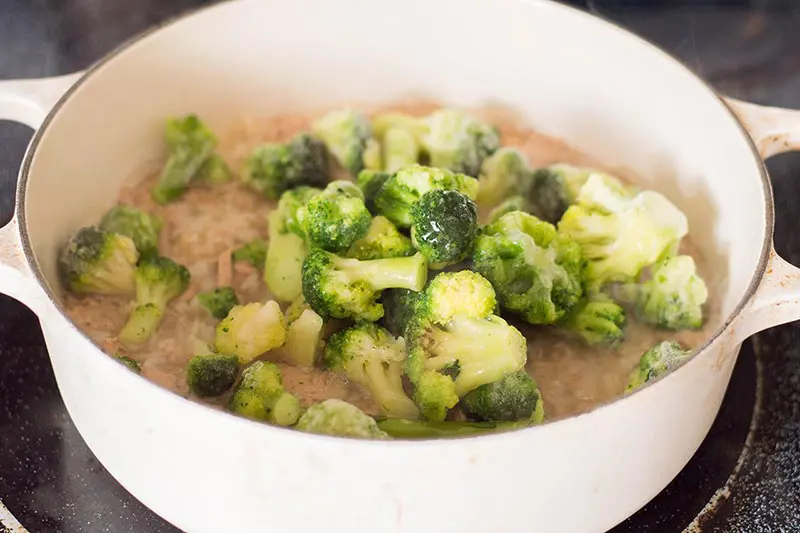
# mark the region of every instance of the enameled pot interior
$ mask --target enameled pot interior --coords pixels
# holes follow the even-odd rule
[[[195,111],[219,131],[240,117],[302,112],[351,103],[379,103],[415,97],[433,98],[447,105],[505,107],[537,130],[562,139],[606,163],[638,175],[640,184],[663,192],[689,215],[691,237],[714,270],[709,282],[715,286],[720,324],[736,310],[756,275],[769,230],[768,189],[747,136],[719,99],[698,79],[664,53],[615,27],[569,8],[547,2],[411,0],[384,2],[345,0],[334,3],[319,0],[295,2],[235,2],[212,7],[140,39],[99,64],[64,99],[37,135],[22,175],[22,213],[32,251],[47,285],[56,299],[61,292],[56,269],[58,249],[78,226],[95,223],[114,202],[121,182],[163,154],[162,125],[166,116]],[[453,12],[459,13],[459,23],[452,23]]]

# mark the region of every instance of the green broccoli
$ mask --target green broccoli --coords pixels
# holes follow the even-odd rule
[[[644,268],[675,252],[681,240],[688,232],[688,224],[685,215],[661,194],[651,191],[636,192],[628,189],[612,177],[598,173],[592,173],[580,190],[578,203],[568,208],[558,225],[559,232],[578,242],[588,263],[585,274],[589,287],[594,291],[607,283],[616,282],[628,283],[636,280]]]
[[[338,253],[346,251],[354,242],[366,235],[370,226],[371,216],[365,204],[363,195],[359,188],[351,182],[341,180],[332,182],[319,194],[310,199],[306,205],[300,207],[297,211],[297,216],[310,244],[330,252]]]
[[[480,172],[479,179],[480,184],[477,201],[482,205],[491,207],[496,206],[509,196],[521,194],[528,186],[532,176],[532,172],[523,153],[519,149],[512,147],[501,147],[489,157],[483,161]]]
[[[380,259],[365,261],[348,258],[342,258],[318,248],[311,251],[302,266],[302,284],[304,297],[311,307],[323,318],[352,318],[363,320],[376,321],[384,315],[383,306],[377,302],[382,290],[392,288],[403,288],[420,292],[427,279],[427,264],[421,253],[408,257]]]
[[[500,219],[504,215],[515,211],[530,212],[530,205],[524,197],[519,195],[515,195],[508,198],[500,203],[490,210],[486,218],[486,223],[491,224]]]
[[[537,383],[523,369],[509,374],[496,381],[482,385],[471,391],[462,398],[460,405],[465,414],[471,419],[482,421],[507,421],[530,420],[533,416],[540,420],[543,416],[543,403]]]
[[[206,161],[199,170],[197,179],[209,184],[220,184],[228,182],[233,177],[233,173],[226,161],[219,154],[212,154]]]
[[[647,351],[641,357],[637,366],[630,375],[628,384],[625,392],[628,394],[643,386],[647,383],[653,381],[675,369],[691,357],[692,351],[688,350],[684,350],[680,344],[674,341],[663,341]]]
[[[269,245],[267,249],[263,276],[267,286],[276,299],[282,302],[292,302],[302,293],[301,268],[307,252],[306,236],[298,217],[299,209],[323,191],[316,188],[302,186],[282,193],[277,209],[269,213],[268,218]]]
[[[462,174],[454,173],[446,169],[429,167],[414,164],[399,170],[382,185],[374,200],[377,211],[386,217],[400,228],[408,228],[412,225],[411,208],[426,192],[437,189],[455,190],[465,195],[474,201],[478,191],[478,179]]]
[[[457,191],[437,189],[427,192],[411,208],[412,222],[411,237],[414,247],[428,259],[429,268],[439,270],[445,267],[462,261],[470,255],[478,230],[478,216],[476,204],[467,196]]]
[[[278,366],[270,362],[256,361],[244,370],[241,379],[229,401],[229,409],[234,413],[251,419],[264,421],[282,426],[290,426],[296,423],[301,413],[301,406],[297,397],[285,391],[282,381],[282,376]]]
[[[367,169],[377,171],[383,169],[382,152],[382,148],[380,143],[374,138],[370,138],[366,143],[362,159],[364,164],[364,169]]]
[[[378,114],[372,118],[372,123],[373,131],[375,136],[380,139],[384,138],[389,131],[395,129],[403,129],[417,139],[424,135],[428,128],[424,118],[412,116],[401,112],[390,111]]]
[[[241,246],[232,252],[232,259],[235,261],[243,261],[248,263],[260,271],[264,269],[268,246],[266,241],[259,238]]]
[[[286,340],[282,350],[285,359],[296,366],[305,367],[313,367],[322,338],[324,321],[316,312],[309,308],[300,309],[296,302],[287,309],[286,318],[288,324],[286,334]],[[298,300],[305,303],[302,298]]]
[[[406,326],[414,315],[416,311],[415,308],[417,302],[423,293],[405,289],[391,289],[383,291],[381,300],[385,310],[385,314],[383,318],[384,324],[391,333],[396,336],[405,336]]]
[[[312,132],[324,142],[328,150],[345,170],[355,176],[364,168],[364,157],[368,141],[372,138],[371,126],[368,119],[362,114],[351,109],[344,109],[331,112],[312,123]]]
[[[236,356],[211,354],[207,355],[197,355],[191,358],[186,369],[186,380],[190,391],[198,397],[202,398],[219,396],[227,391],[234,385],[239,369],[239,363]]]
[[[213,317],[220,320],[225,318],[233,307],[239,305],[238,297],[232,287],[219,287],[211,291],[197,294],[196,297],[198,302],[210,312]]]
[[[158,247],[159,235],[163,227],[163,221],[158,215],[150,214],[133,207],[124,205],[118,205],[108,211],[101,221],[99,227],[101,231],[114,233],[128,237],[133,240],[140,257],[153,256],[158,255]]]
[[[310,406],[299,419],[295,428],[301,431],[325,435],[357,438],[386,440],[390,438],[386,433],[379,429],[375,420],[352,404],[336,399],[329,399]]]
[[[125,345],[134,346],[144,343],[154,334],[161,322],[166,311],[169,302],[184,292],[190,284],[191,276],[187,268],[165,257],[142,258],[136,271],[136,305],[119,335],[120,342]]]
[[[372,219],[369,229],[365,236],[354,242],[347,251],[346,257],[364,260],[398,257],[404,257],[413,255],[415,251],[410,238],[404,235],[385,217],[378,215]]]
[[[527,358],[526,339],[518,330],[493,313],[496,307],[495,293],[490,283],[478,273],[465,271],[440,273],[430,282],[414,306],[415,312],[406,328],[409,355],[406,364],[406,372],[415,387],[414,399],[425,417],[430,420],[442,420],[450,408],[464,395],[482,385],[496,381],[506,375],[524,368]]]
[[[162,205],[175,200],[181,196],[193,179],[212,155],[217,145],[217,139],[213,132],[194,114],[178,118],[167,119],[165,136],[169,155],[166,163],[159,177],[158,182],[151,191],[151,196],[155,202]]]
[[[526,210],[544,221],[555,224],[560,220],[568,207],[576,201],[580,188],[592,171],[563,164],[557,164],[535,170],[528,181],[524,190],[527,201],[527,206]]]
[[[141,372],[141,364],[137,361],[128,356],[126,356],[119,354],[115,354],[114,357],[116,360],[128,368],[132,371],[138,374]]]
[[[577,334],[589,345],[604,344],[614,345],[622,341],[625,334],[624,329],[626,322],[625,310],[603,293],[596,293],[582,299],[564,319],[561,325],[566,329]]]
[[[93,227],[85,227],[78,230],[69,240],[61,252],[59,259],[59,271],[62,282],[69,291],[80,294],[94,293],[108,295],[132,295],[135,291],[135,272],[139,256],[134,241],[128,237],[114,233],[101,231]]]
[[[322,187],[328,182],[328,152],[323,142],[310,135],[301,133],[292,138],[287,144],[267,144],[257,147],[247,159],[241,179],[269,199],[278,199],[285,191],[302,186]]]
[[[389,173],[394,173],[403,168],[418,162],[420,154],[420,147],[418,141],[413,132],[403,128],[396,127],[387,129],[381,140],[383,153],[382,154],[383,170]]]
[[[244,364],[261,355],[284,344],[286,337],[286,328],[285,319],[279,305],[274,301],[270,301],[264,304],[256,302],[233,307],[225,318],[216,327],[215,343],[216,351],[220,353],[236,355],[239,359],[240,363]]]
[[[501,308],[520,314],[530,324],[552,324],[564,316],[578,301],[582,294],[582,276],[583,260],[579,245],[569,238],[559,234],[554,226],[529,214],[521,212],[511,212],[484,228],[476,240],[473,258],[474,268],[491,281],[497,292]]]
[[[395,439],[435,439],[474,436],[485,434],[502,432],[525,428],[540,423],[529,420],[522,420],[512,422],[436,421],[413,419],[388,418],[379,420],[377,424],[379,428]]]
[[[365,387],[377,401],[384,416],[412,418],[419,416],[419,410],[403,389],[402,376],[406,355],[405,344],[402,338],[396,339],[386,330],[372,323],[363,323],[340,331],[331,336],[327,343],[324,355],[326,366],[333,371],[344,373],[348,379]]]
[[[371,213],[379,213],[375,204],[375,200],[384,184],[392,177],[392,174],[386,172],[369,169],[365,169],[357,176],[357,184],[364,197],[365,204]]]
[[[472,176],[477,176],[484,160],[499,148],[500,139],[498,130],[493,126],[453,109],[440,109],[423,119],[424,132],[420,137],[420,143],[430,166],[447,169]]]

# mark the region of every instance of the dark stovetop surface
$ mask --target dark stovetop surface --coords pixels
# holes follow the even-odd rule
[[[700,450],[674,482],[641,511],[614,529],[613,533],[677,533],[691,526],[690,531],[737,533],[800,532],[800,329],[794,324],[763,331],[745,344],[719,417]],[[25,528],[33,533],[131,531],[144,533],[176,530],[153,514],[118,485],[93,456],[73,426],[56,389],[37,319],[28,309],[11,299],[0,295],[0,458],[0,499]],[[576,4],[617,21],[663,46],[726,94],[762,103],[800,108],[800,2],[768,0],[706,2],[663,0],[574,0]],[[128,37],[161,20],[206,2],[193,0],[1,0],[0,5],[0,79],[65,74],[83,68]],[[800,265],[800,232],[795,230],[800,204],[800,155],[786,154],[768,161],[776,195],[776,250],[790,261]],[[25,126],[0,122],[0,224],[10,219],[15,175],[31,133]],[[0,504],[0,533],[14,530],[19,526]]]

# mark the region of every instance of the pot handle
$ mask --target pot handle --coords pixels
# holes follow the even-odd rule
[[[800,320],[800,269],[781,258],[771,245],[769,257],[764,276],[754,295],[731,328],[736,341],[742,341],[753,334],[771,327],[794,321]],[[786,152],[800,150],[800,110],[796,110],[762,106],[730,98],[723,98],[748,132],[763,159]]]
[[[0,120],[9,120],[22,123],[36,129],[40,126],[58,100],[75,82],[83,74],[78,73],[50,78],[0,81]],[[27,305],[38,314],[47,298],[36,282],[22,242],[18,213],[16,209],[11,221],[0,229],[0,293],[8,295]]]

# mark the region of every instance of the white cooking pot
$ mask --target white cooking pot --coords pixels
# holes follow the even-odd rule
[[[800,141],[800,113],[728,101],[737,115],[705,84],[668,55],[618,27],[578,11],[547,1],[431,0],[242,0],[211,7],[133,40],[84,73],[53,79],[0,82],[0,116],[38,128],[21,167],[14,220],[0,231],[0,290],[31,306],[40,319],[60,391],[77,428],[100,461],[136,498],[179,527],[192,533],[253,531],[350,533],[603,532],[626,518],[662,490],[689,460],[706,434],[721,403],[742,340],[758,330],[800,318],[800,271],[779,258],[772,249],[773,209],[771,186],[761,158],[794,148]],[[533,126],[605,161],[632,169],[686,210],[692,233],[721,283],[718,296],[723,318],[697,356],[667,378],[581,416],[515,432],[455,440],[375,442],[312,435],[251,422],[193,403],[140,378],[109,358],[64,316],[56,270],[57,249],[78,226],[94,223],[115,200],[121,181],[162,149],[161,123],[167,115],[196,111],[219,130],[236,117],[318,109],[348,102],[387,102],[411,95],[432,97],[453,105],[496,103],[511,107]]]

